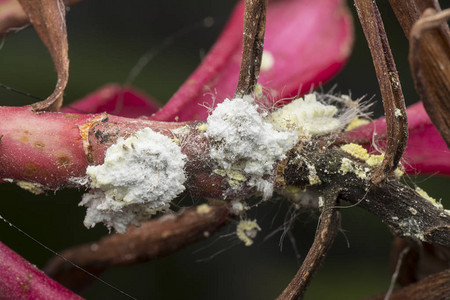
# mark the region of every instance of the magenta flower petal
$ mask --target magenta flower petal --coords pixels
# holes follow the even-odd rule
[[[160,109],[157,102],[130,87],[125,87],[113,84],[102,87],[86,97],[75,102],[68,106],[61,109],[62,112],[89,113],[97,113],[106,112],[114,115],[132,118],[151,115]]]
[[[22,257],[0,242],[0,299],[83,299],[75,294],[47,276],[47,275],[28,262]]]
[[[408,143],[402,161],[407,173],[417,174],[418,173],[436,173],[450,175],[450,151],[447,147],[446,144],[432,123],[423,106],[422,101],[407,108],[409,135]],[[348,133],[347,139],[367,146],[371,152],[375,150],[372,144],[373,136],[375,143],[383,149],[386,136],[386,122],[384,117],[369,124],[354,130]]]
[[[265,53],[259,81],[263,87],[271,92],[271,101],[275,102],[284,97],[289,97],[307,91],[332,77],[343,65],[349,56],[353,40],[352,20],[344,1],[338,0],[318,0],[314,1],[300,0],[285,0],[283,1],[271,1],[268,8],[266,32]],[[209,110],[200,104],[212,107],[227,98],[232,97],[236,87],[240,66],[242,47],[242,34],[244,5],[242,1],[236,8],[222,34],[200,66],[187,80],[164,107],[151,118],[155,120],[172,121],[178,116],[180,121],[206,119]]]

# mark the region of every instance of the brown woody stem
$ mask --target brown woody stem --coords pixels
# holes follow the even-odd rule
[[[324,196],[325,201],[323,210],[319,219],[319,225],[315,235],[314,241],[308,253],[296,275],[278,298],[278,300],[285,300],[298,299],[302,297],[316,272],[319,268],[332,244],[338,232],[340,221],[340,215],[335,207],[336,203],[337,194],[330,195],[329,193]]]
[[[394,235],[406,237],[434,244],[450,247],[450,213],[438,207],[431,202],[425,199],[412,189],[400,183],[394,176],[390,176],[387,180],[376,185],[366,178],[361,178],[352,173],[342,174],[341,169],[343,158],[351,159],[353,158],[338,148],[331,148],[321,150],[322,145],[326,144],[328,140],[323,140],[314,145],[304,145],[290,155],[290,161],[283,172],[286,185],[292,185],[304,188],[309,186],[309,171],[307,166],[292,163],[300,153],[308,158],[308,161],[314,161],[316,174],[321,180],[321,185],[315,185],[308,188],[322,193],[330,188],[338,191],[338,199],[350,202],[378,216],[390,229]],[[360,164],[361,168],[365,168],[365,164]]]
[[[151,260],[171,254],[199,240],[209,237],[225,225],[229,219],[228,207],[224,205],[213,206],[201,205],[201,206],[185,209],[175,215],[168,215],[142,223],[140,227],[131,227],[126,234],[115,234],[104,237],[98,242],[82,245],[65,250],[61,254],[66,260],[56,257],[49,262],[44,270],[48,275],[72,290],[79,290],[96,279],[75,267],[74,264],[94,274],[98,275],[110,267],[115,266],[133,264]]]
[[[388,174],[396,168],[403,154],[408,138],[408,131],[406,109],[399,79],[392,53],[387,38],[382,20],[375,1],[371,0],[355,0],[355,3],[360,21],[374,62],[375,69],[381,92],[386,117],[387,129],[387,143],[385,157],[382,163],[372,175],[372,181],[377,184],[384,180]]]
[[[237,87],[235,93],[235,97],[242,97],[243,95],[250,94],[257,82],[259,75],[264,43],[264,39],[266,15],[267,0],[246,0],[245,3],[244,22],[243,35],[243,49],[241,65]]]

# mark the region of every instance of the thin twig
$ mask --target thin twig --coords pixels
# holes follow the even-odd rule
[[[201,206],[185,209],[176,215],[167,215],[160,218],[143,223],[140,227],[131,227],[126,234],[115,234],[104,237],[100,241],[71,248],[61,252],[61,256],[93,274],[98,275],[105,271],[109,267],[121,265],[128,265],[151,260],[168,255],[199,240],[209,237],[227,223],[229,214],[227,205],[212,206],[202,205]],[[44,270],[48,274],[54,279],[73,290],[79,290],[91,282],[94,278],[60,258],[55,256],[47,265]]]
[[[384,300],[389,300],[391,296],[393,291],[394,291],[395,285],[397,281],[403,261],[405,255],[410,251],[410,247],[405,247],[401,252],[398,258],[398,260],[394,271],[392,275],[390,285],[388,290],[385,295]]]
[[[388,174],[396,168],[402,156],[407,143],[408,131],[406,109],[397,70],[387,38],[382,20],[375,1],[371,0],[355,0],[355,3],[360,21],[373,59],[378,81],[379,83],[386,117],[387,129],[387,143],[385,157],[382,164],[372,173],[372,181],[377,184],[384,180]]]
[[[319,219],[319,226],[316,232],[314,241],[306,257],[296,275],[278,298],[278,300],[288,300],[301,298],[305,293],[308,286],[332,245],[335,237],[339,231],[340,219],[340,215],[336,208],[335,210],[337,194],[324,194],[324,207],[321,215]]]
[[[264,39],[266,15],[267,0],[246,0],[245,4],[243,38],[243,49],[241,65],[237,87],[235,93],[235,97],[241,97],[244,95],[251,94],[252,91],[257,82],[259,75],[264,43]]]

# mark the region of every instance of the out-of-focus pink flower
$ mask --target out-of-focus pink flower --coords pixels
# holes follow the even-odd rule
[[[353,26],[351,16],[344,1],[340,0],[279,0],[270,1],[267,16],[263,63],[258,82],[271,93],[269,101],[277,102],[281,99],[301,94],[331,78],[340,70],[350,55],[353,42]],[[213,107],[225,99],[233,97],[237,82],[241,62],[244,3],[240,2],[236,7],[229,21],[220,37],[201,64],[179,89],[163,108],[148,119],[163,121],[182,121],[205,120],[209,112],[204,106]],[[70,107],[86,110],[87,105],[98,108],[104,108],[104,105],[96,105],[97,100],[104,103],[105,98],[100,91],[89,98],[89,103],[83,98],[85,104],[75,103]],[[102,112],[102,110],[96,109],[88,112]]]
[[[111,84],[103,87],[82,99],[67,107],[62,108],[60,112],[72,113],[70,112],[81,113],[99,113],[104,112],[115,115],[130,118],[134,118],[142,116],[150,116],[159,110],[159,106],[156,101],[130,87],[123,87],[115,84]]]
[[[262,68],[258,82],[271,93],[273,103],[282,98],[297,95],[329,79],[339,71],[350,55],[353,39],[352,19],[343,0],[322,0],[318,1],[298,0],[286,0],[284,1],[270,1],[267,14],[266,30]],[[241,61],[243,16],[244,6],[242,1],[236,8],[227,26],[217,42],[199,67],[187,80],[163,108],[151,118],[155,120],[171,121],[178,117],[179,121],[198,120],[205,120],[208,114],[208,110],[198,104],[206,103],[208,107],[213,107],[225,99],[233,97],[237,82]]]

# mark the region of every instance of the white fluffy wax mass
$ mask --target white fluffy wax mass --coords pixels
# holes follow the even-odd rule
[[[304,96],[304,99],[300,98],[295,100],[272,113],[269,119],[277,130],[292,130],[297,132],[302,135],[318,135],[336,131],[341,125],[340,120],[336,117],[338,110],[336,106],[323,104],[317,101],[315,94],[309,94]]]
[[[124,232],[129,224],[138,224],[140,220],[145,219],[156,212],[167,209],[171,201],[185,189],[184,184],[186,178],[184,170],[185,162],[185,156],[181,151],[180,147],[169,138],[148,128],[136,132],[133,136],[126,139],[121,138],[106,151],[105,159],[102,165],[88,167],[86,173],[90,177],[93,190],[84,196],[80,204],[88,207],[87,213],[84,223],[87,227],[92,227],[99,222],[104,222],[109,228],[113,227],[119,232]]]
[[[226,99],[223,103],[219,104],[207,120],[208,128],[207,126],[206,134],[210,140],[211,144],[210,156],[216,161],[219,167],[227,171],[236,170],[242,173],[247,178],[249,184],[255,186],[259,191],[263,192],[265,198],[270,197],[272,192],[272,184],[268,186],[267,181],[263,179],[264,175],[272,174],[275,162],[285,158],[288,151],[295,145],[298,140],[297,134],[291,132],[275,130],[272,124],[265,121],[253,103],[253,99],[249,96],[244,96],[244,99],[238,98],[232,100]]]

